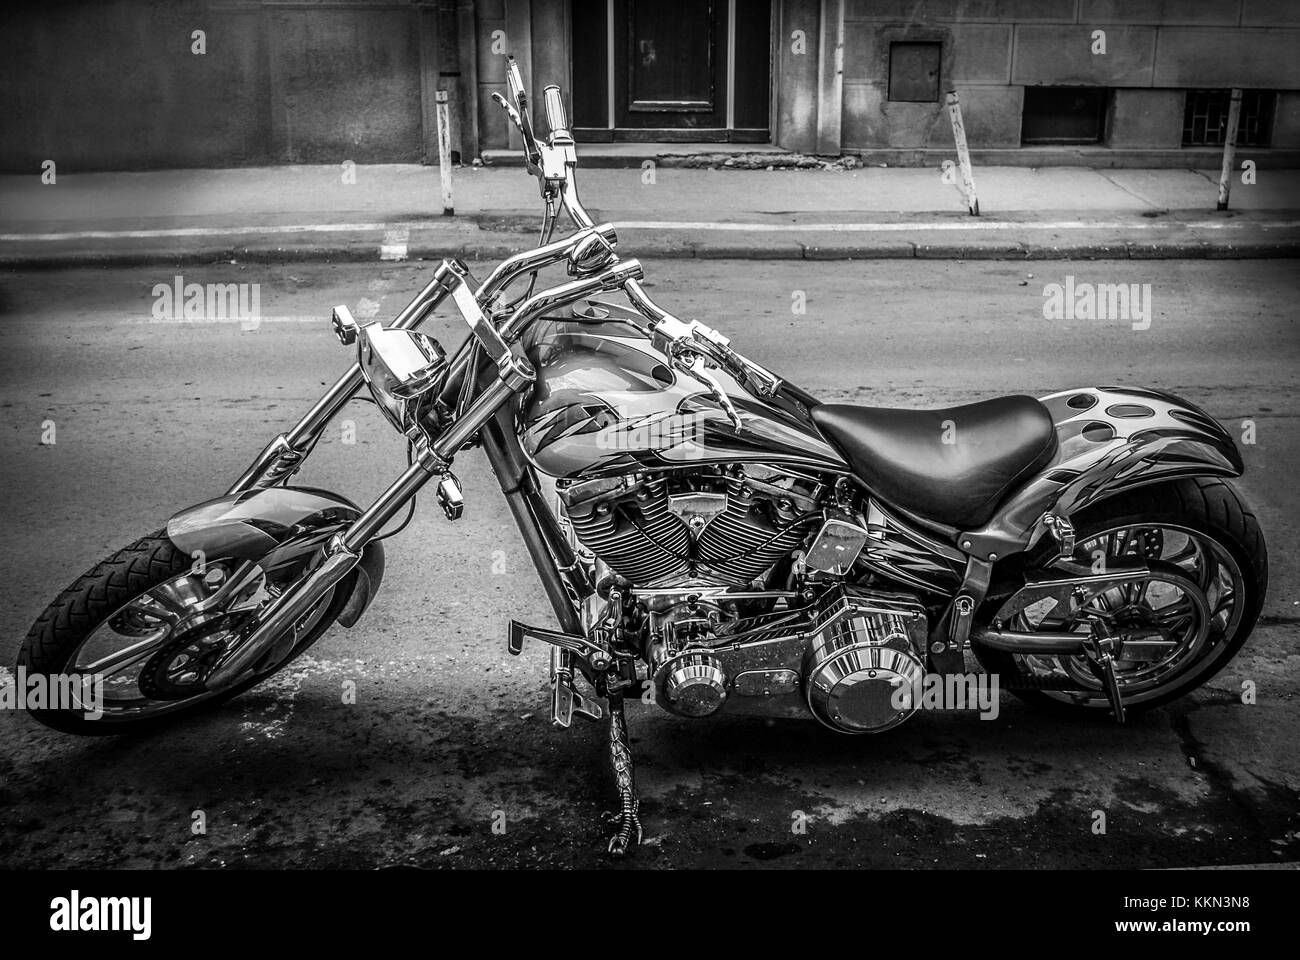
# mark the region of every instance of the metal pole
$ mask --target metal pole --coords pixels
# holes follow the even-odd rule
[[[452,188],[450,115],[447,90],[438,90],[435,95],[439,159],[443,212],[443,216],[454,216],[454,208]]]
[[[971,162],[958,98],[954,90],[946,93],[946,102],[953,130],[962,180],[963,189],[969,212],[973,216],[979,216],[979,205],[974,183]]]
[[[1223,157],[1219,185],[1217,209],[1221,211],[1228,209],[1230,185],[1235,159],[1235,149],[1239,123],[1242,94],[1241,88],[1232,88],[1225,135]]]

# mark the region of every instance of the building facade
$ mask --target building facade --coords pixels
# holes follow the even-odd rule
[[[534,92],[551,82],[564,87],[577,137],[582,142],[643,144],[645,151],[672,152],[671,143],[714,143],[723,153],[757,143],[818,155],[853,154],[881,164],[934,164],[954,149],[943,97],[956,92],[976,162],[1137,166],[1212,165],[1221,148],[1230,89],[1244,90],[1238,140],[1242,154],[1276,166],[1300,166],[1300,0],[230,0],[199,3],[107,0],[0,12],[0,89],[5,101],[0,163],[9,172],[28,171],[46,158],[63,158],[61,169],[133,169],[288,162],[436,162],[436,95],[448,91],[457,159],[467,160],[515,145],[493,93],[505,91],[505,54],[515,55]]]

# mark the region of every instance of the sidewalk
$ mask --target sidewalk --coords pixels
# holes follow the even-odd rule
[[[1217,171],[988,167],[974,170],[982,217],[968,216],[960,191],[933,168],[861,168],[854,170],[578,169],[582,198],[595,218],[616,223],[623,252],[643,259],[705,257],[796,259],[911,258],[1071,259],[1080,258],[1240,258],[1300,255],[1300,171],[1259,171],[1254,185],[1233,184],[1230,211],[1216,213]],[[454,171],[456,217],[443,217],[437,168],[414,165],[357,166],[349,183],[341,166],[311,166],[60,175],[56,184],[43,185],[38,174],[0,177],[0,265],[17,266],[209,262],[215,260],[497,259],[535,245],[541,210],[536,183],[519,165],[458,168]]]

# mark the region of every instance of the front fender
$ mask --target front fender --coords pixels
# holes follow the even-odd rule
[[[230,494],[186,508],[170,518],[165,529],[174,546],[190,555],[260,561],[275,569],[315,564],[321,548],[333,534],[354,521],[362,512],[355,504],[329,491],[303,487],[270,487]],[[383,545],[377,541],[367,545],[360,560],[353,590],[337,619],[343,626],[351,628],[365,611],[381,584],[384,570]]]
[[[1245,466],[1232,437],[1212,418],[1196,406],[1173,395],[1157,390],[1117,387],[1098,387],[1064,391],[1041,399],[1055,421],[1059,448],[1051,463],[1009,499],[982,529],[961,533],[958,541],[968,553],[985,559],[990,553],[1001,557],[1031,547],[1045,531],[1040,519],[1048,512],[1068,516],[1121,491],[1161,481],[1194,476],[1240,476]]]

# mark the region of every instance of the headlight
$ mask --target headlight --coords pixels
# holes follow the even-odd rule
[[[393,425],[401,432],[406,433],[415,425],[410,414],[416,400],[424,395],[441,389],[448,373],[448,362],[444,351],[436,340],[419,332],[384,327],[377,321],[361,327],[357,338],[359,363],[365,380],[378,406]]]

